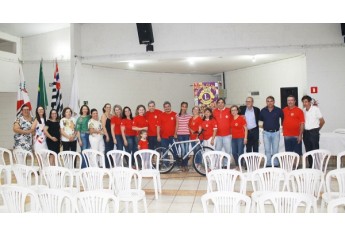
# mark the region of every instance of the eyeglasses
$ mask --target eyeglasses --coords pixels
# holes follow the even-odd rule
[[[249,103],[253,101],[251,101],[246,101],[246,103]]]
[[[29,111],[29,109],[24,109],[21,111]]]

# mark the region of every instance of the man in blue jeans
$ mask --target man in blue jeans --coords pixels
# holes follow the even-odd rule
[[[284,120],[282,125],[283,127],[283,132],[285,148],[285,152],[294,152],[302,156],[302,138],[304,127],[304,115],[302,109],[296,106],[296,98],[292,95],[287,96],[287,107],[283,108]]]
[[[283,121],[284,117],[282,110],[274,105],[275,104],[275,100],[273,96],[268,96],[266,99],[267,106],[261,110],[260,115],[260,120],[263,121],[263,130],[264,128],[263,137],[264,141],[265,153],[267,160],[266,167],[271,167],[272,163],[271,164],[271,159],[273,155],[279,152],[280,130],[280,120]],[[279,166],[277,159],[273,166]]]

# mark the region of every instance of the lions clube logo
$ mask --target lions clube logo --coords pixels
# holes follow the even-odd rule
[[[211,89],[211,87],[208,87],[204,86],[200,93],[198,97],[201,102],[206,105],[207,105],[211,104],[214,100],[215,96],[214,92]]]

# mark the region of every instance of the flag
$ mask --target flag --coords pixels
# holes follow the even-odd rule
[[[80,107],[79,106],[79,95],[78,78],[77,72],[78,60],[75,65],[73,79],[71,93],[69,106],[75,114],[73,115],[77,115],[79,111]]]
[[[40,106],[41,106],[45,109],[47,108],[48,104],[46,89],[44,76],[43,74],[42,59],[40,63],[39,79],[38,90],[37,103],[37,107]]]
[[[59,117],[61,117],[63,108],[62,96],[61,89],[60,76],[59,78],[58,64],[56,60],[56,65],[54,75],[54,79],[52,93],[52,100],[51,105],[52,109],[56,109]]]
[[[26,84],[24,76],[22,69],[22,65],[20,63],[19,65],[19,75],[20,81],[17,96],[17,117],[20,113],[21,109],[24,104],[28,106],[31,112],[32,108],[28,93],[26,89]]]

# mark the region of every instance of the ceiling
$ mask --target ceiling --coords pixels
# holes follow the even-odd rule
[[[128,61],[123,60],[119,61],[114,61],[113,59],[103,60],[99,62],[90,60],[82,61],[82,63],[92,65],[117,69],[139,71],[146,72],[169,73],[194,74],[203,74],[212,75],[228,71],[251,67],[295,57],[302,55],[299,53],[293,53],[291,54],[268,54],[246,55],[209,57],[179,58],[165,58],[144,60]],[[5,23],[0,23],[0,31],[19,37],[26,37],[49,32],[69,27],[71,25],[67,23]]]
[[[61,29],[70,27],[70,23],[0,23],[0,31],[14,36],[21,37],[27,37],[31,36],[45,33]]]
[[[300,52],[293,54],[271,54],[249,55],[214,57],[202,57],[169,59],[124,61],[104,62],[97,63],[97,62],[89,63],[92,65],[112,68],[119,69],[148,72],[169,73],[194,74],[204,74],[213,75],[218,73],[256,66],[268,63],[286,59],[301,56]]]

